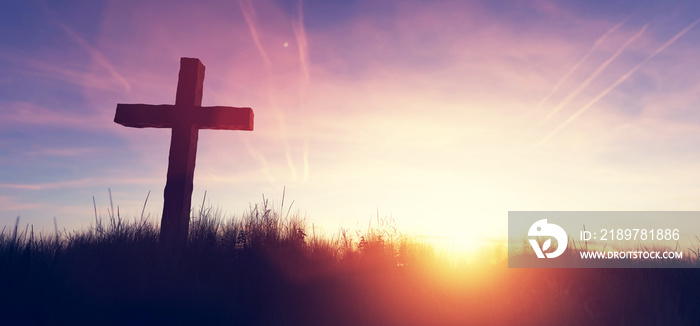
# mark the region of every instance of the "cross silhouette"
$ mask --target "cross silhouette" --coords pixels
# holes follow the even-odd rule
[[[204,75],[205,68],[198,58],[181,58],[175,105],[117,104],[114,121],[124,126],[140,128],[148,127],[172,129],[166,187],[164,193],[164,204],[161,225],[160,242],[166,245],[185,245],[188,233],[198,134],[199,129],[237,130],[253,130],[254,115],[251,108],[221,107],[201,107]]]

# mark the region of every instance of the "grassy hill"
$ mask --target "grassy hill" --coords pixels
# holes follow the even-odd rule
[[[436,325],[505,324],[696,324],[700,317],[700,274],[694,269],[508,269],[504,255],[496,249],[475,256],[476,263],[467,265],[457,264],[436,253],[429,245],[419,243],[399,233],[391,221],[384,220],[365,230],[342,230],[332,238],[319,236],[298,216],[276,210],[265,199],[240,219],[229,220],[203,209],[192,220],[187,245],[177,250],[161,248],[158,243],[158,226],[147,219],[129,221],[112,212],[88,230],[57,232],[50,236],[35,236],[30,227],[5,228],[0,235],[0,324],[44,325],[57,324],[166,324],[301,325]]]

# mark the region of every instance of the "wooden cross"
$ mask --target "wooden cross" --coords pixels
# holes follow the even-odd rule
[[[241,130],[253,130],[254,115],[251,108],[217,107],[201,107],[205,68],[198,58],[181,58],[175,105],[117,104],[114,121],[124,126],[140,128],[148,127],[172,129],[167,177],[164,195],[164,204],[161,225],[160,242],[166,245],[185,245],[188,233],[198,134],[198,129]]]

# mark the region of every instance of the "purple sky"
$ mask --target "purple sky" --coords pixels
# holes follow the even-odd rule
[[[504,239],[508,210],[698,210],[700,194],[700,30],[700,5],[686,1],[246,1],[87,1],[69,2],[17,1],[0,3],[0,225],[12,225],[17,216],[41,230],[53,230],[53,217],[68,230],[88,226],[93,219],[92,195],[103,216],[109,207],[108,187],[123,216],[138,217],[149,189],[148,214],[160,216],[168,153],[169,130],[125,128],[112,122],[117,103],[173,104],[180,57],[199,57],[207,68],[203,105],[250,106],[255,110],[255,132],[201,131],[192,208],[198,209],[205,190],[208,203],[228,215],[239,215],[264,194],[279,204],[282,188],[309,222],[328,231],[367,223],[372,215],[393,216],[401,228],[414,235],[442,236],[463,247],[484,239]]]

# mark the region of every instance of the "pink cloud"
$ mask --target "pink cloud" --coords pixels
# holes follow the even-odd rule
[[[162,182],[161,178],[136,178],[104,177],[95,177],[93,178],[86,178],[78,179],[47,183],[0,183],[0,189],[29,190],[45,190],[64,189],[81,188],[111,185],[144,185],[158,183]]]
[[[5,211],[14,211],[31,210],[40,208],[45,206],[45,203],[28,203],[21,200],[15,197],[10,196],[6,196],[0,195],[0,210]]]
[[[104,124],[103,118],[96,116],[88,116],[70,111],[62,111],[39,106],[35,104],[27,102],[17,102],[13,103],[8,103],[0,114],[0,124],[8,125],[23,124],[52,126],[77,129],[95,129]]]

